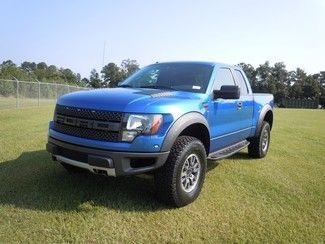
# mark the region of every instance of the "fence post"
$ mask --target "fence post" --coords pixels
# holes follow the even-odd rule
[[[58,83],[54,84],[56,85],[56,88],[55,99],[59,98],[58,97]]]
[[[17,79],[13,76],[13,77],[16,81],[16,106],[18,109],[19,105],[19,80]]]
[[[38,107],[40,107],[40,82],[37,78],[36,80],[38,83]]]

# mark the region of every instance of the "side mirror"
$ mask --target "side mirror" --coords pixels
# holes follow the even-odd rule
[[[232,85],[223,85],[225,86],[221,86],[220,90],[214,90],[213,89],[214,99],[222,98],[223,99],[239,99],[240,95],[240,88],[238,86]]]

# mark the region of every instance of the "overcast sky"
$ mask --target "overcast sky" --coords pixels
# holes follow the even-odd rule
[[[147,0],[128,1],[124,0],[112,1],[107,0],[77,1],[73,0],[33,1],[0,0],[0,62],[10,59],[17,63],[25,61],[44,62],[67,68],[88,77],[92,68],[100,69],[102,65],[104,41],[106,42],[105,63],[114,62],[118,64],[125,58],[137,59],[141,66],[158,61],[189,60],[216,61],[233,64],[241,62],[250,63],[256,66],[267,60],[271,62],[284,61],[289,70],[300,67],[311,73],[325,70],[325,0],[275,0],[271,1],[255,0],[235,1],[199,0],[165,0],[161,1]]]

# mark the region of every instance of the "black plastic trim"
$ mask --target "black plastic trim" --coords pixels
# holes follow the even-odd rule
[[[272,107],[268,104],[266,104],[261,111],[259,117],[256,129],[255,136],[258,136],[262,128],[262,126],[265,116],[268,111],[271,111],[273,114],[273,110]]]
[[[151,171],[163,165],[167,159],[170,151],[153,153],[151,152],[131,152],[111,151],[80,146],[55,139],[51,137],[48,137],[48,142],[46,146],[47,151],[54,155],[60,155],[60,149],[62,148],[65,150],[70,150],[75,153],[86,154],[88,155],[88,161],[83,163],[87,163],[91,165],[97,164],[93,161],[95,157],[99,157],[100,159],[98,163],[102,166],[106,163],[106,168],[110,168],[113,164],[114,165],[116,176],[129,175],[139,174]],[[149,166],[144,167],[132,168],[130,164],[131,159],[135,158],[153,158],[155,161],[155,163]],[[113,161],[110,163],[110,159]],[[89,162],[89,157],[91,159]]]
[[[200,124],[204,125],[207,129],[209,132],[209,127],[207,121],[203,115],[197,112],[191,112],[184,115],[177,119],[169,130],[164,140],[161,151],[170,151],[174,143],[183,130],[187,128],[189,126],[193,124]]]

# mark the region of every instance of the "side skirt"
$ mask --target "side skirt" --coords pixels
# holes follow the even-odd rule
[[[230,156],[238,152],[249,145],[250,143],[249,141],[245,140],[244,140],[229,146],[225,148],[219,150],[215,152],[209,154],[207,159],[210,160],[219,160]]]

